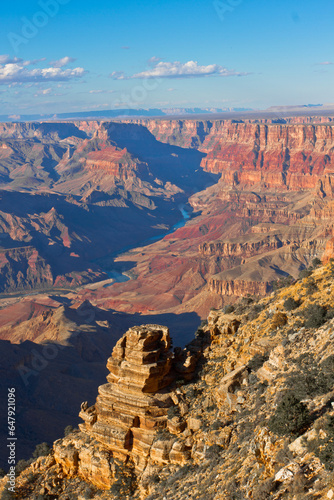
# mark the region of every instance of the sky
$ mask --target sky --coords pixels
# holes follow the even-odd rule
[[[12,0],[1,5],[0,33],[0,114],[54,113],[122,108],[242,108],[265,109],[271,106],[282,106],[323,103],[333,103],[334,50],[334,2],[330,0],[168,0],[117,1],[111,0]]]

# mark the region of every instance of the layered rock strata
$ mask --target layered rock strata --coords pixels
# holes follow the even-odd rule
[[[168,328],[156,325],[131,328],[117,343],[107,364],[109,372],[108,383],[99,387],[99,394],[95,406],[88,409],[82,408],[80,415],[86,423],[80,425],[80,429],[94,438],[113,451],[113,455],[122,461],[126,461],[130,455],[135,458],[137,466],[141,466],[141,459],[147,456],[157,428],[166,426],[166,420],[167,410],[172,404],[169,393],[163,390],[173,381],[174,376],[171,372],[172,360],[172,353]]]
[[[261,240],[254,242],[237,243],[227,242],[220,242],[204,243],[199,245],[199,253],[202,255],[217,255],[227,257],[231,257],[238,256],[243,258],[278,249],[289,242],[283,242],[276,236],[269,236]]]
[[[97,448],[105,458],[109,453],[110,465],[116,461],[126,463],[140,472],[144,470],[149,459],[164,461],[171,453],[178,456],[177,460],[183,461],[182,450],[176,450],[175,439],[171,442],[168,450],[160,447],[159,442],[155,443],[157,432],[167,428],[168,421],[168,409],[174,406],[178,400],[169,387],[179,376],[185,381],[192,378],[201,350],[201,342],[194,341],[184,350],[178,348],[172,351],[168,328],[160,325],[145,325],[130,328],[124,336],[118,341],[106,366],[110,372],[107,377],[108,383],[99,387],[99,393],[95,405],[88,407],[87,403],[82,403],[80,415],[84,422],[78,426],[82,433],[90,438],[89,450],[94,442],[99,443]],[[59,441],[55,454],[56,461],[73,474],[73,470],[97,484],[94,474],[86,473],[93,468],[86,465],[88,451],[81,461],[77,453],[75,460],[71,458],[70,445]],[[168,428],[176,434],[184,429],[186,425],[177,418]],[[112,482],[112,475],[104,474],[104,487],[109,487]]]
[[[334,162],[333,153],[333,127],[329,125],[295,125],[243,123],[230,123],[226,122],[218,124],[218,130],[213,126],[209,134],[215,137],[214,145],[207,137],[201,148],[209,154],[202,160],[202,167],[211,172],[222,173],[222,180],[225,184],[249,186],[260,185],[266,188],[274,188],[278,190],[289,189],[293,191],[314,189],[322,176],[332,174]]]
[[[256,296],[262,296],[266,294],[272,290],[272,282],[263,282],[247,280],[227,280],[219,277],[221,275],[216,275],[215,277],[210,279],[209,284],[210,291],[221,295],[228,296],[232,296],[243,297],[248,295],[248,294]]]

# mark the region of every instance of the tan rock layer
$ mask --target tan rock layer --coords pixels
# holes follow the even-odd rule
[[[109,372],[108,383],[99,387],[99,393],[95,405],[89,408],[83,403],[80,414],[85,423],[79,425],[82,432],[100,443],[104,448],[110,452],[113,458],[127,463],[131,461],[138,470],[143,470],[146,466],[157,430],[167,428],[167,410],[174,405],[171,393],[166,388],[174,381],[178,374],[186,379],[191,378],[194,372],[197,360],[200,354],[200,346],[194,342],[186,350],[176,349],[174,354],[171,350],[171,341],[168,328],[160,325],[144,325],[137,327],[130,328],[126,333],[117,343],[107,364]],[[174,449],[175,456],[173,460],[179,455],[175,452],[185,451]]]
[[[243,297],[248,295],[248,294],[257,296],[258,295],[262,296],[268,293],[272,288],[272,282],[263,282],[240,280],[221,280],[212,278],[209,282],[209,288],[211,292],[227,296],[232,296]]]

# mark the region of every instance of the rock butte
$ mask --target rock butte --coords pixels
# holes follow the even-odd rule
[[[176,348],[173,353],[168,328],[160,325],[143,325],[130,328],[117,343],[106,365],[110,373],[107,377],[108,383],[99,387],[99,393],[95,405],[90,407],[83,402],[79,416],[85,421],[79,427],[82,434],[76,437],[74,452],[72,443],[65,440],[55,442],[55,460],[69,474],[78,474],[102,488],[110,488],[113,481],[113,474],[109,462],[120,461],[133,467],[138,471],[143,471],[149,459],[162,463],[171,459],[181,463],[189,458],[189,452],[176,437],[169,443],[169,449],[156,440],[157,432],[167,428],[167,411],[178,402],[177,395],[170,391],[175,391],[174,381],[182,376],[182,380],[192,380],[197,361],[202,351],[203,342],[195,339],[183,350]],[[186,422],[177,417],[169,426],[176,435],[185,429]],[[94,461],[107,472],[95,474]]]

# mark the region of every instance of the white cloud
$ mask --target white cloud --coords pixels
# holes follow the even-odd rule
[[[20,60],[22,61],[22,65],[24,66],[35,65],[41,63],[39,62],[43,62],[47,59],[45,58],[40,58],[42,59],[37,59],[24,61]],[[20,62],[19,60],[18,62]]]
[[[35,97],[37,97],[41,95],[47,95],[51,94],[52,90],[52,88],[48,88],[44,89],[38,90],[34,96]]]
[[[61,68],[67,65],[72,62],[75,62],[76,59],[68,56],[66,56],[58,60],[52,61],[51,60],[50,65],[56,68]]]
[[[161,61],[161,58],[155,56],[151,57],[148,61],[148,63],[151,67],[151,65],[154,65]]]
[[[121,80],[128,79],[128,77],[126,77],[124,72],[122,71],[113,71],[109,76],[115,80]]]
[[[92,94],[110,94],[116,92],[113,90],[90,90],[89,93]]]
[[[0,55],[0,65],[14,63],[18,63],[24,61],[20,58],[18,58],[16,57],[12,58],[8,55]]]
[[[129,77],[125,76],[123,72],[113,72],[110,77],[117,80],[130,79],[164,78],[189,78],[213,76],[244,76],[248,73],[241,73],[234,70],[229,70],[222,66],[215,64],[204,66],[198,65],[197,61],[190,61],[183,63],[177,61],[173,62],[158,62],[150,69],[133,75]]]
[[[29,82],[66,81],[82,77],[86,73],[84,68],[79,67],[72,69],[63,69],[60,67],[51,66],[53,67],[35,68],[29,68],[29,66],[34,65],[42,60],[34,61],[25,61],[12,59],[8,59],[8,56],[0,56],[0,84],[10,84],[12,85]]]
[[[323,62],[317,63],[319,65],[331,65],[334,63],[332,62],[327,61]]]

